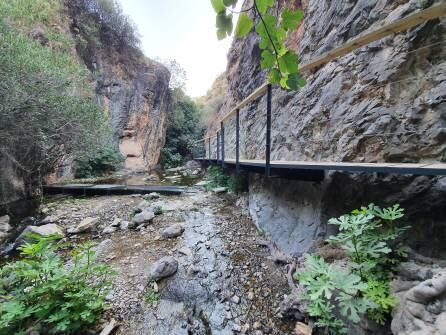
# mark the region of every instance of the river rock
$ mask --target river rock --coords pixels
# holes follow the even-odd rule
[[[138,213],[143,211],[150,207],[150,203],[148,201],[144,200],[140,202],[135,208],[136,212],[138,212]]]
[[[407,282],[402,282],[397,285],[392,283],[392,291],[396,290],[396,294],[399,298],[399,302],[393,314],[393,319],[391,325],[392,334],[399,335],[427,334],[436,335],[445,335],[446,323],[446,269],[441,269],[433,278],[421,282],[406,291],[407,286]],[[399,288],[403,290],[398,292]]]
[[[97,217],[88,217],[84,219],[83,219],[80,224],[76,227],[72,229],[69,230],[69,233],[81,233],[88,232],[92,230],[96,227],[99,222],[100,219]]]
[[[111,226],[115,227],[119,227],[121,223],[121,219],[117,218],[116,217],[110,225]]]
[[[171,256],[166,256],[157,261],[152,267],[150,272],[149,279],[151,281],[157,281],[164,278],[171,276],[176,273],[176,272],[178,268],[178,263],[176,259]]]
[[[132,222],[139,226],[140,225],[142,224],[151,222],[151,221],[155,216],[154,212],[150,209],[147,209],[137,214],[133,217]]]
[[[17,238],[16,241],[16,246],[22,245],[27,239],[26,234],[30,233],[38,235],[45,237],[52,235],[56,235],[60,237],[62,239],[65,235],[61,227],[55,224],[45,224],[47,225],[37,226],[27,226]]]
[[[96,246],[92,249],[97,253],[95,254],[99,257],[103,256],[108,253],[112,250],[113,241],[110,239],[106,239],[101,242]]]
[[[149,200],[159,199],[161,196],[160,194],[156,192],[152,192],[152,193],[147,194],[143,196],[144,199]]]
[[[308,315],[307,308],[308,310],[308,302],[302,299],[301,297],[303,293],[303,289],[299,287],[299,288],[295,290],[285,297],[280,304],[280,311],[283,318],[287,319],[291,319],[299,321],[303,321]]]
[[[227,192],[227,188],[225,187],[215,187],[217,188],[213,188],[212,191],[213,192],[217,194],[225,193]]]
[[[50,215],[51,216],[47,216],[42,220],[41,220],[40,224],[44,225],[46,224],[55,223],[59,220],[56,216]]]
[[[175,238],[179,236],[184,232],[184,228],[183,225],[179,224],[174,224],[166,228],[161,232],[161,236],[164,238]]]
[[[8,238],[10,235],[11,230],[12,232],[12,228],[9,223],[10,223],[10,217],[7,215],[5,215],[0,217],[0,244],[5,242]]]
[[[126,230],[132,228],[136,227],[134,226],[136,225],[132,222],[126,221],[121,221],[120,225],[120,229],[122,230]]]
[[[109,226],[108,226],[101,232],[104,234],[110,234],[116,232],[118,229],[118,227],[111,225]]]

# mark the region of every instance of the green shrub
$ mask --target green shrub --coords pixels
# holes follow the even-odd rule
[[[202,112],[198,105],[187,96],[184,93],[179,87],[172,92],[174,108],[168,116],[168,124],[166,132],[166,143],[161,153],[160,162],[163,167],[174,167],[182,165],[185,159],[192,159],[192,152],[196,141],[202,138],[204,130],[200,123],[201,114]]]
[[[230,174],[226,174],[222,167],[216,166],[210,166],[207,170],[207,181],[208,179],[207,189],[210,190],[217,187],[227,187],[231,192],[235,193],[239,193],[242,189],[242,185],[240,179],[237,175]]]
[[[160,161],[163,168],[172,168],[177,167],[182,165],[184,161],[184,159],[179,153],[175,152],[175,148],[171,148],[165,147],[161,149],[160,156]]]
[[[39,178],[52,172],[66,157],[73,156],[101,142],[108,134],[103,110],[94,103],[91,96],[93,90],[89,83],[89,74],[85,67],[78,64],[71,53],[57,51],[43,46],[18,29],[13,28],[0,17],[0,113],[2,118],[0,124],[0,155],[7,158],[16,169],[22,173],[28,189],[32,190],[34,186],[40,184]],[[0,186],[8,183],[7,177],[0,176]]]
[[[44,238],[33,235],[35,242],[25,244],[19,248],[23,259],[4,265],[0,270],[0,334],[27,334],[30,330],[43,331],[50,334],[70,334],[84,330],[98,321],[105,306],[105,297],[110,284],[109,279],[112,272],[108,266],[97,262],[91,244],[85,244],[74,250],[71,255],[71,264],[64,265],[64,262],[57,252],[60,246],[56,245],[54,241],[56,237],[48,237]]]
[[[146,292],[144,296],[145,300],[148,304],[155,304],[160,300],[160,296],[157,289],[156,290],[157,285],[156,282],[149,282]]]
[[[80,178],[97,177],[116,170],[124,158],[118,150],[110,146],[106,146],[87,154],[87,155],[77,159],[75,162],[75,177]]]
[[[403,217],[405,211],[397,205],[382,209],[373,204],[337,218],[330,219],[328,223],[339,227],[339,233],[327,239],[329,243],[340,247],[346,251],[348,264],[342,267],[327,263],[317,255],[309,254],[306,260],[306,271],[302,273],[295,273],[295,277],[306,289],[305,299],[309,300],[309,314],[317,319],[316,326],[323,328],[327,334],[347,334],[345,320],[355,323],[359,322],[362,316],[367,315],[380,324],[384,324],[396,302],[395,298],[390,295],[389,284],[393,267],[400,259],[401,253],[394,247],[395,241],[408,227],[399,228],[395,225],[394,221]],[[340,313],[342,319],[336,317],[336,313]]]
[[[0,12],[2,16],[6,16],[19,23],[29,26],[41,23],[49,24],[51,20],[56,17],[60,8],[60,0],[2,0],[0,3]]]

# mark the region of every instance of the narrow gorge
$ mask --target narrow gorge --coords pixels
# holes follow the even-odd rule
[[[0,334],[201,335],[406,335],[446,335],[446,68],[446,3],[440,0],[211,0],[201,4],[169,0],[165,2],[109,0],[0,0]],[[215,73],[215,81],[201,97],[190,97],[204,91],[204,79]],[[222,53],[226,58],[226,69],[217,64]],[[146,57],[158,53],[172,58]],[[206,20],[215,15],[215,27]],[[211,41],[220,40],[219,51]]]

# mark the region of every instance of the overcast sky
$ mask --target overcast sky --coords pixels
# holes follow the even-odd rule
[[[186,88],[188,94],[193,97],[204,95],[216,77],[226,69],[227,53],[231,42],[229,38],[222,41],[217,40],[215,30],[215,15],[209,0],[119,0],[125,13],[131,17],[138,27],[141,36],[143,51],[149,58],[176,59],[187,72],[188,80]]]

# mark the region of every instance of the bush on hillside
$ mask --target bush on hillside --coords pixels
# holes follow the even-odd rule
[[[27,185],[39,182],[40,178],[51,172],[65,156],[73,156],[101,142],[107,135],[106,123],[102,109],[94,103],[91,95],[93,90],[89,83],[89,74],[86,68],[78,64],[70,53],[57,51],[43,46],[20,31],[11,27],[0,16],[0,112],[1,116],[0,129],[0,158],[9,161],[24,178]]]
[[[140,43],[139,37],[136,27],[129,17],[124,14],[121,6],[117,0],[65,0],[65,4],[69,12],[71,17],[75,18],[74,26],[79,32],[82,37],[84,42],[91,45],[88,47],[94,47],[100,43],[102,47],[113,47],[119,50],[127,48],[133,48],[137,49]]]
[[[101,176],[116,170],[121,162],[125,159],[124,158],[119,151],[113,147],[109,146],[105,146],[93,151],[86,154],[76,160],[74,165],[76,178],[87,178]]]

